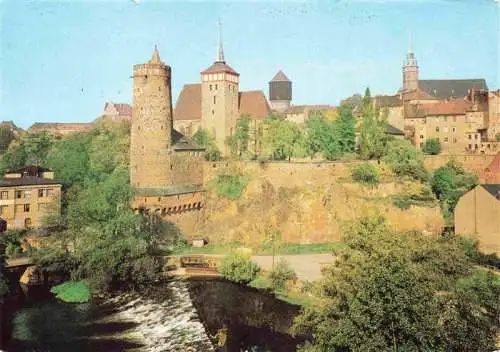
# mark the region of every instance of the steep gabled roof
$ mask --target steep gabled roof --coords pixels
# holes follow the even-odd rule
[[[404,93],[403,97],[405,101],[414,100],[435,100],[439,99],[435,97],[424,91],[420,89],[415,90]]]
[[[271,81],[272,82],[290,82],[290,81],[286,75],[280,70],[276,73],[276,74]]]
[[[248,115],[253,118],[260,119],[266,118],[270,114],[271,110],[268,103],[266,98],[263,92],[259,90],[254,91],[245,91],[239,93],[239,115]]]
[[[173,149],[176,150],[194,150],[201,151],[206,149],[202,147],[197,144],[194,140],[189,137],[185,136],[179,132],[174,129],[173,128],[172,135],[172,139]]]
[[[211,73],[231,73],[235,75],[239,76],[239,73],[238,73],[232,68],[224,62],[222,61],[216,61],[209,67],[205,70],[201,72],[202,74]]]
[[[487,90],[488,88],[484,79],[460,79],[458,80],[419,80],[418,85],[420,89],[429,94],[437,98],[441,99],[445,99],[451,97],[463,97],[467,96],[470,89]]]
[[[493,184],[500,183],[500,151],[494,158],[492,161],[485,169],[482,173],[482,178],[486,184]]]
[[[405,118],[420,117],[432,116],[445,115],[465,115],[468,111],[472,111],[473,104],[469,101],[461,99],[455,99],[457,100],[445,101],[441,101],[437,103],[431,104],[405,104]]]
[[[404,136],[404,132],[390,124],[387,124],[385,132],[390,135],[400,135]]]
[[[177,100],[174,112],[173,120],[201,120],[201,84],[186,84],[182,89]]]

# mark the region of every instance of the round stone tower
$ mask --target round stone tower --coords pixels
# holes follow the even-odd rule
[[[282,71],[280,70],[269,83],[269,94],[270,104],[272,109],[278,111],[283,111],[287,109],[290,105],[292,98],[292,83]]]
[[[130,178],[131,186],[136,189],[162,188],[170,184],[168,168],[170,161],[170,151],[172,143],[172,132],[173,126],[171,92],[171,68],[162,62],[158,51],[155,47],[152,57],[147,63],[134,65],[133,86],[133,100],[131,126],[130,157]]]

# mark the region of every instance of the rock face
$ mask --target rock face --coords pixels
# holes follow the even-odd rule
[[[399,209],[393,205],[392,196],[407,193],[409,185],[392,182],[380,184],[377,188],[370,188],[356,184],[345,182],[345,173],[335,175],[325,168],[323,176],[319,170],[309,177],[293,177],[294,182],[289,182],[291,176],[288,170],[256,170],[244,168],[252,180],[240,198],[234,201],[216,195],[214,191],[209,189],[206,195],[205,207],[196,219],[187,217],[185,221],[180,220],[180,226],[188,237],[198,235],[206,238],[212,243],[226,243],[237,241],[249,246],[264,243],[271,231],[280,231],[281,242],[306,244],[339,241],[341,234],[341,227],[343,222],[356,219],[360,217],[378,214],[384,216],[390,225],[397,230],[415,230],[426,231],[433,234],[439,234],[444,226],[444,221],[438,206],[411,206],[407,209]],[[189,229],[196,229],[195,233],[186,230]],[[277,173],[283,174],[282,179]]]

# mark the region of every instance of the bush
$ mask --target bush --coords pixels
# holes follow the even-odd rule
[[[244,189],[248,184],[250,180],[248,175],[236,170],[230,170],[226,169],[219,172],[215,179],[211,181],[211,184],[216,190],[217,195],[226,197],[230,199],[236,199],[240,197]]]
[[[246,255],[240,252],[235,252],[227,256],[222,259],[220,265],[220,273],[227,279],[238,283],[247,284],[251,281],[255,279],[260,271],[259,267],[256,263],[252,262],[249,255]]]
[[[286,286],[286,282],[295,278],[296,274],[287,261],[283,259],[280,259],[274,271],[270,275],[271,280],[273,289],[279,289],[283,290]]]
[[[500,133],[497,133],[495,136],[496,141],[500,141]]]
[[[433,138],[425,141],[422,151],[426,154],[432,155],[436,155],[440,153],[442,148],[438,138]]]
[[[368,163],[364,163],[354,167],[351,172],[353,180],[360,183],[372,186],[378,185],[379,181],[379,174],[378,169],[375,165]]]
[[[402,140],[394,140],[389,143],[387,155],[383,159],[384,162],[388,164],[392,171],[399,176],[408,176],[412,178],[425,180],[428,177],[423,163],[423,156],[421,152],[414,148],[408,141]]]

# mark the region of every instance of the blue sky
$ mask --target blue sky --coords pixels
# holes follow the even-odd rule
[[[140,0],[138,5],[131,0],[99,1],[40,1],[0,0],[1,31],[0,58],[1,120],[12,120],[25,129],[36,121],[88,122],[99,116],[106,101],[131,102],[132,82],[130,78],[134,64],[144,62],[150,58],[154,44],[158,45],[162,59],[172,67],[174,103],[183,84],[199,82],[199,73],[215,60],[218,18],[222,21],[226,62],[240,73],[240,90],[262,89],[267,94],[268,81],[281,68],[293,82],[293,104],[338,104],[339,100],[370,86],[373,93],[393,93],[401,86],[401,66],[407,50],[410,32],[422,79],[455,78],[485,78],[490,89],[499,89],[500,69],[500,3],[490,0],[406,0],[338,1],[242,2],[182,2]]]

